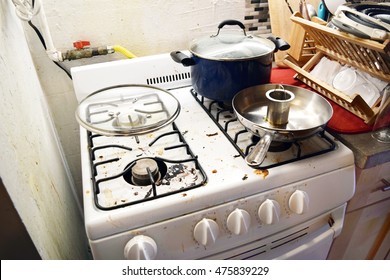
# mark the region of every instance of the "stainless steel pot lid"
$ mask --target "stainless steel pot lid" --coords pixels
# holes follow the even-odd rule
[[[174,121],[179,114],[180,110],[180,105],[177,99],[168,92],[162,89],[145,85],[119,85],[102,89],[94,92],[81,101],[76,111],[76,118],[80,125],[88,130],[102,135],[111,136],[130,136],[148,133],[163,127],[168,124]]]
[[[191,42],[189,50],[195,55],[204,58],[214,60],[241,60],[257,58],[270,53],[273,53],[275,49],[275,45],[271,40],[250,35],[246,35],[245,31],[245,27],[240,21],[229,20],[221,23],[218,27],[218,34],[196,39]],[[244,32],[239,31],[235,32],[226,31],[220,32],[220,29],[226,25],[238,25]]]

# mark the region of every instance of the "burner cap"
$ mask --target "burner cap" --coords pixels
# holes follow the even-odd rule
[[[113,126],[118,127],[133,128],[138,127],[144,125],[147,121],[146,122],[147,117],[143,115],[133,112],[128,112],[130,113],[118,114],[117,116],[114,120]]]
[[[132,168],[131,170],[132,174],[132,180],[134,184],[140,186],[144,186],[152,184],[148,171],[148,167],[150,171],[155,182],[159,179],[160,175],[158,165],[156,161],[152,159],[148,158],[143,158],[145,159],[139,159],[136,163]]]

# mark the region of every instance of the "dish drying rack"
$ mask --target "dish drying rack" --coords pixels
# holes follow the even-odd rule
[[[375,77],[385,81],[390,81],[390,41],[389,39],[382,43],[367,39],[361,39],[354,36],[302,18],[297,12],[289,18],[296,24],[301,25],[314,41],[316,48],[316,52],[307,63],[302,66],[298,65],[296,60],[287,54],[284,60],[285,64],[297,72],[295,77],[329,99],[333,101],[360,118],[369,124],[373,122],[379,110],[378,101],[371,108],[358,93],[352,97],[334,88],[330,85],[322,81],[310,74],[310,72],[324,56],[332,60],[334,60],[346,65],[352,66],[368,73]]]

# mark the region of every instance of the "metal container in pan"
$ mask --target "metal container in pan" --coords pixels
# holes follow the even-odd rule
[[[246,158],[247,165],[254,167],[259,167],[264,159],[272,141],[283,142],[292,142],[312,136],[322,130],[326,125],[332,116],[333,110],[330,104],[326,99],[311,91],[298,87],[287,85],[265,84],[244,89],[235,95],[232,102],[232,106],[239,121],[247,130],[260,137],[261,139],[253,149],[249,153]],[[271,102],[266,96],[266,92],[281,88],[294,94],[294,98],[290,99],[288,119],[286,124],[280,125],[273,125],[267,118],[267,114],[268,108]]]

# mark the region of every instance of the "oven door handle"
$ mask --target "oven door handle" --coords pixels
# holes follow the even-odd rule
[[[334,238],[340,235],[341,231],[343,227],[344,220],[347,203],[345,203],[339,207],[333,211],[332,210],[331,217],[329,223],[329,224],[334,232]]]
[[[385,185],[381,188],[383,192],[389,191],[390,189],[390,182],[387,180],[383,178],[381,181],[381,182]]]

